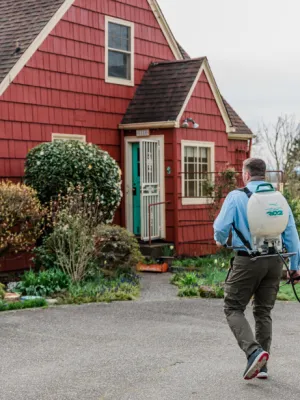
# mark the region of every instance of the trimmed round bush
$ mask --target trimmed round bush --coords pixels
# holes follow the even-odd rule
[[[68,141],[57,141],[50,143],[44,143],[34,148],[28,153],[25,166],[25,182],[36,190],[39,198],[42,203],[48,203],[59,194],[63,195],[67,194],[68,190],[71,186],[81,186],[89,196],[91,201],[98,199],[100,203],[101,209],[107,221],[111,221],[117,208],[120,203],[122,194],[121,189],[121,172],[115,160],[106,152],[101,150],[98,146],[70,140]]]

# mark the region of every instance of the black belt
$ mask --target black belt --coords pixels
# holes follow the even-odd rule
[[[252,253],[250,254],[246,251],[238,251],[237,254],[237,256],[246,257],[250,257],[248,258],[254,257],[262,255],[261,254],[257,252],[258,253]],[[268,254],[275,254],[275,250],[274,252],[271,248]]]
[[[238,251],[237,254],[237,256],[246,257],[252,257],[252,255],[251,255],[246,251]]]

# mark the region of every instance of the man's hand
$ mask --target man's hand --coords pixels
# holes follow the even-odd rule
[[[292,279],[294,280],[294,284],[299,284],[300,282],[300,270],[296,271],[289,271],[291,272],[287,274],[288,278],[288,279]]]
[[[216,242],[217,247],[222,247],[223,246],[220,242]]]

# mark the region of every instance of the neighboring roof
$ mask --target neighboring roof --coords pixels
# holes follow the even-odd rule
[[[227,101],[223,98],[223,101],[227,111],[233,127],[235,128],[236,132],[236,133],[241,134],[253,135],[252,131],[249,128],[235,111]]]
[[[199,72],[202,64],[205,58],[198,59],[155,63],[151,63],[150,66],[137,90],[135,95],[129,106],[121,124],[132,124],[150,122],[157,122],[176,121]]]
[[[186,59],[191,59],[191,57],[189,55],[179,43],[177,42],[178,47],[183,58],[183,59],[188,60]]]
[[[31,44],[36,38],[56,12],[61,7],[65,0],[5,0],[1,0],[0,3],[0,84]],[[17,47],[19,47],[19,51],[15,52]]]

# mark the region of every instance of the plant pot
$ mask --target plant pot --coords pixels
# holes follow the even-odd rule
[[[6,293],[5,296],[4,300],[7,302],[18,302],[20,299],[21,295],[17,293]]]
[[[171,256],[161,256],[160,259],[161,259],[163,263],[167,263],[169,267],[170,268],[175,257]]]
[[[146,265],[148,264],[139,263],[137,266],[137,271],[143,272],[147,271],[150,272],[157,272],[164,273],[168,272],[168,265],[167,263],[159,264],[154,264]]]

